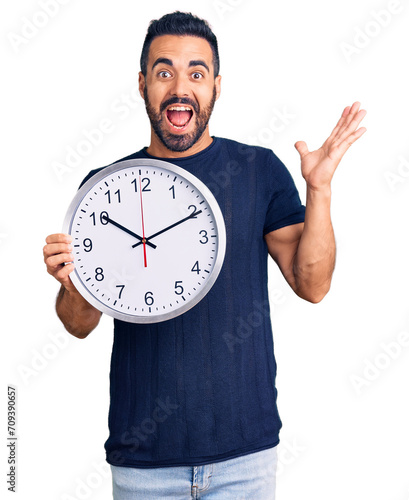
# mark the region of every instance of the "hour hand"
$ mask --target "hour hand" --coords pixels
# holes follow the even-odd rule
[[[103,215],[100,217],[106,221],[106,222],[111,224],[125,232],[132,236],[136,238],[141,242],[143,242],[143,238],[137,234],[125,227],[115,221],[108,216],[107,215]],[[145,240],[146,245],[147,245],[153,248],[156,248],[156,245],[153,244],[149,241]]]

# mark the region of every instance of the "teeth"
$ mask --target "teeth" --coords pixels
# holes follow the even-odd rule
[[[179,106],[173,106],[168,109],[171,111],[191,111],[191,108],[187,107]]]

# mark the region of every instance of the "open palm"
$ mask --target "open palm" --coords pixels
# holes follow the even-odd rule
[[[360,110],[360,103],[356,101],[353,105],[345,108],[340,119],[331,134],[321,147],[314,151],[310,152],[307,147],[305,141],[299,141],[294,145],[301,157],[301,166],[302,174],[309,187],[313,189],[318,190],[329,186],[335,171],[344,154],[353,143],[366,132],[366,128],[362,127],[358,129],[358,126],[366,114],[365,110]]]

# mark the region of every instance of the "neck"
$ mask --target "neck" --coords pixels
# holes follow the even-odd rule
[[[160,140],[156,135],[152,129],[151,132],[151,141],[150,145],[147,149],[147,153],[153,156],[161,158],[180,158],[194,155],[207,148],[214,141],[210,135],[208,126],[205,131],[196,143],[192,147],[185,151],[181,152],[177,152],[169,150]]]

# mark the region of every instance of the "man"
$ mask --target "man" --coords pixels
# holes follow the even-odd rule
[[[271,255],[296,294],[313,303],[319,302],[329,290],[335,261],[335,244],[330,215],[331,181],[336,167],[349,146],[366,131],[357,127],[365,115],[358,102],[346,108],[330,136],[317,151],[309,152],[304,141],[294,144],[300,155],[302,173],[307,185],[306,207],[302,206],[291,176],[272,151],[210,136],[208,124],[213,107],[221,92],[217,40],[207,23],[189,14],[176,12],[151,23],[142,50],[139,86],[151,124],[151,141],[148,147],[126,158],[160,158],[185,168],[205,182],[214,193],[224,215],[227,234],[226,256],[221,273],[208,295],[188,312],[171,320],[152,325],[136,325],[116,320],[111,367],[111,401],[109,417],[110,436],[106,443],[107,460],[112,466],[114,499],[192,498],[273,499],[275,490],[276,449],[281,422],[277,411],[275,381],[276,369],[268,303],[267,278],[267,255]],[[97,325],[102,314],[81,297],[70,281],[69,274],[73,271],[71,239],[68,235],[57,234],[47,237],[44,253],[47,270],[62,284],[57,300],[57,312],[69,333],[84,339]]]

